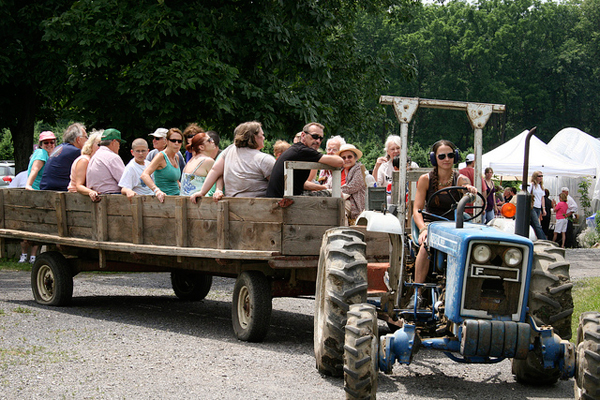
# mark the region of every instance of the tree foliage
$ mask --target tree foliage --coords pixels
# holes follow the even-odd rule
[[[139,136],[160,126],[183,126],[188,122],[199,121],[228,134],[243,120],[260,120],[269,136],[289,138],[308,121],[318,120],[326,125],[331,133],[349,133],[364,121],[364,115],[370,113],[365,104],[377,96],[387,73],[385,60],[361,54],[354,33],[356,17],[362,13],[382,13],[385,9],[402,7],[402,3],[393,1],[324,1],[307,0],[293,1],[274,0],[257,2],[239,1],[169,1],[143,0],[135,4],[110,0],[83,0],[74,2],[69,10],[44,23],[46,34],[44,38],[63,58],[69,73],[70,96],[66,98],[66,105],[93,125],[104,127],[116,126],[129,136]]]

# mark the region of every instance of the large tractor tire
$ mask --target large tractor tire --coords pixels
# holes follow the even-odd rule
[[[268,332],[272,310],[272,292],[270,283],[267,277],[261,271],[244,271],[237,278],[234,288],[232,306],[232,321],[235,334],[239,340],[251,342],[260,342],[264,339]]]
[[[31,284],[33,293],[35,300],[38,304],[56,306],[64,306],[69,304],[72,300],[73,288],[73,273],[66,259],[61,253],[52,251],[43,253],[37,257],[31,272]]]
[[[188,271],[173,271],[171,274],[171,282],[175,295],[180,299],[186,301],[198,301],[204,299],[209,292],[212,285],[212,276],[206,274]]]
[[[571,338],[571,319],[573,311],[572,286],[569,273],[570,265],[565,259],[565,250],[548,241],[536,241],[534,245],[534,257],[531,278],[528,304],[530,313],[537,325],[551,325],[556,333],[563,339],[567,340]]]
[[[368,285],[367,278],[367,263],[365,255],[366,247],[363,233],[347,228],[334,228],[327,231],[324,235],[320,253],[316,290],[314,325],[314,349],[317,369],[323,374],[342,377],[343,373],[343,358],[345,334],[344,330],[350,305],[366,302]]]
[[[351,305],[347,315],[347,323],[345,329],[344,364],[344,387],[347,400],[364,399],[375,399],[377,390],[378,360],[378,333],[377,316],[375,306],[368,304],[357,304]]]
[[[571,318],[573,311],[573,303],[571,291],[573,285],[570,280],[569,269],[570,265],[564,259],[565,250],[550,241],[535,241],[534,246],[534,256],[530,284],[528,305],[530,314],[538,326],[551,325],[557,335],[566,340],[571,338]],[[550,386],[557,382],[561,375],[559,368],[544,369],[541,352],[539,348],[529,352],[527,358],[523,360],[512,359],[512,371],[519,382],[532,385],[543,386]]]
[[[600,399],[600,312],[585,312],[580,317],[577,335],[577,363],[575,377],[575,399],[580,400],[595,400]]]

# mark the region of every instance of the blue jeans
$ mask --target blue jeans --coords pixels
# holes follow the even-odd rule
[[[539,208],[533,207],[531,210],[531,214],[530,223],[533,228],[538,239],[543,240],[547,240],[547,238],[542,229],[539,218],[542,212],[541,208]]]
[[[486,211],[485,212],[483,216],[483,223],[486,224],[492,220],[494,217],[495,219],[495,213],[493,209],[492,210]]]

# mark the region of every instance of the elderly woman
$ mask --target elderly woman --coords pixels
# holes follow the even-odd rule
[[[345,140],[341,136],[337,135],[338,136],[334,136],[327,140],[326,145],[326,149],[327,155],[337,155],[341,147],[346,144]],[[332,174],[331,170],[320,170],[318,178],[318,182],[330,189],[332,188]],[[311,179],[310,175],[308,179]]]
[[[392,183],[392,174],[394,170],[393,165],[392,165],[394,157],[400,155],[401,145],[401,138],[396,135],[391,135],[386,139],[385,146],[386,156],[378,158],[374,167],[373,174],[376,180],[377,186],[382,187],[386,187],[388,183]]]
[[[343,159],[342,180],[341,190],[346,200],[346,213],[349,225],[354,225],[356,219],[360,213],[364,210],[365,206],[366,185],[365,178],[365,167],[358,161],[362,156],[362,152],[353,145],[349,144],[343,144],[340,148],[337,154]]]
[[[28,175],[25,188],[29,190],[40,190],[40,183],[45,165],[56,144],[56,138],[53,132],[49,131],[43,131],[39,137],[39,147],[32,155],[28,167]]]
[[[70,192],[77,192],[89,196],[92,200],[97,198],[97,192],[85,186],[86,184],[86,174],[90,159],[98,149],[98,143],[100,142],[103,131],[95,131],[90,134],[88,139],[83,146],[81,151],[81,155],[73,161],[71,168],[70,181],[67,190]]]
[[[256,121],[241,123],[234,131],[234,144],[225,149],[213,166],[206,178],[201,190],[193,194],[190,198],[192,202],[196,204],[196,199],[205,195],[216,181],[217,187],[213,197],[216,202],[224,196],[231,197],[265,197],[268,183],[275,160],[273,156],[260,151],[264,146],[265,138],[261,123]],[[223,194],[223,184],[225,192]]]
[[[185,148],[192,156],[183,170],[181,184],[181,195],[186,196],[190,196],[201,189],[206,177],[214,164],[214,159],[218,153],[218,148],[215,144],[213,139],[204,132],[199,132],[193,136],[190,143]]]
[[[179,167],[179,158],[183,156],[179,153],[183,140],[183,135],[179,128],[171,128],[166,135],[167,143],[166,148],[154,157],[151,163],[144,171],[141,176],[142,181],[152,190],[160,202],[164,202],[165,195],[179,195],[180,191],[179,180],[181,176],[181,171]],[[154,173],[154,180],[151,178]]]

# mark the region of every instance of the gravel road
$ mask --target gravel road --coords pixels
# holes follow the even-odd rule
[[[173,295],[168,274],[81,274],[75,277],[73,305],[61,308],[40,306],[33,301],[28,272],[0,271],[0,399],[47,399],[51,398],[100,399],[307,399],[344,399],[343,380],[320,375],[314,367],[313,346],[313,300],[309,298],[297,299],[274,299],[271,327],[265,342],[256,344],[241,342],[234,338],[230,315],[233,280],[217,278],[207,299],[194,303],[181,302]],[[410,366],[395,366],[392,375],[379,374],[378,399],[573,399],[573,381],[562,381],[550,388],[526,387],[515,382],[508,361],[493,365],[466,365],[454,363],[440,353],[421,351]],[[569,250],[566,258],[572,261],[573,276],[600,276],[600,251]]]

